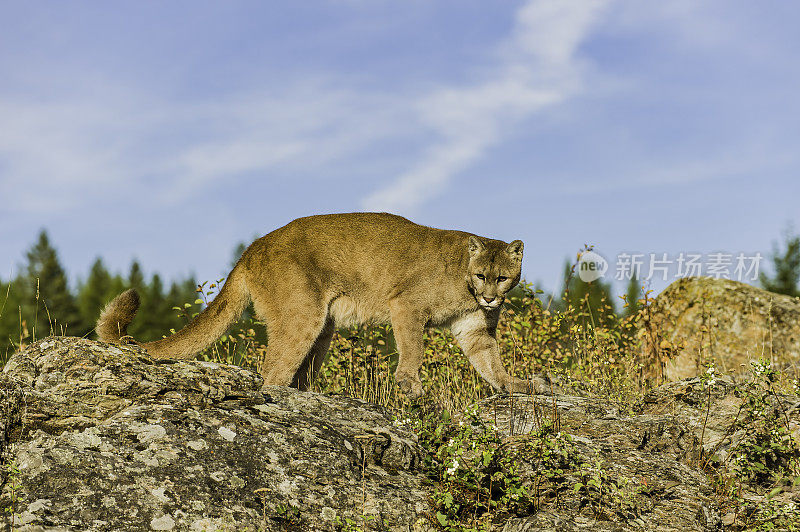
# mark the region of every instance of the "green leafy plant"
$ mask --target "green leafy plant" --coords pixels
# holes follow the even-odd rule
[[[19,490],[21,486],[19,479],[20,472],[15,461],[11,461],[5,465],[5,479],[4,483],[9,495],[9,505],[3,509],[4,513],[8,515],[10,529],[13,530],[15,525],[16,507],[19,500]]]
[[[791,432],[789,422],[780,400],[773,387],[777,372],[767,360],[751,361],[753,378],[743,389],[744,399],[744,415],[740,417],[740,428],[744,433],[742,438],[731,450],[731,461],[736,478],[741,481],[768,487],[786,478],[793,478],[800,475],[800,447]]]
[[[300,524],[300,508],[290,504],[279,503],[275,507],[276,518],[281,521],[291,524]]]
[[[506,520],[510,517],[529,515],[537,510],[541,497],[553,497],[570,487],[569,473],[577,471],[581,462],[570,435],[554,431],[555,425],[547,422],[534,432],[505,441],[495,428],[483,422],[474,408],[469,408],[454,420],[446,410],[417,418],[416,429],[421,443],[430,451],[425,460],[425,467],[435,486],[433,498],[436,521],[443,530],[489,530],[493,522]]]
[[[706,460],[704,466],[718,488],[723,503],[736,517],[735,530],[800,530],[800,511],[795,504],[779,497],[783,492],[792,492],[800,482],[800,446],[792,433],[788,417],[783,405],[783,399],[774,388],[779,376],[772,364],[766,360],[751,361],[751,378],[735,386],[735,392],[742,400],[738,413],[728,429],[726,437],[734,439],[725,460],[721,461],[712,453]],[[712,366],[701,380],[709,387],[715,383],[717,377]]]

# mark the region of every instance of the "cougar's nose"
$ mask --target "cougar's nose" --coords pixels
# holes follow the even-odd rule
[[[483,298],[487,303],[491,303],[495,298],[494,296],[483,296]]]

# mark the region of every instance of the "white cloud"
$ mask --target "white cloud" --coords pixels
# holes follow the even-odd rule
[[[401,104],[388,105],[386,96],[341,89],[316,81],[287,87],[279,94],[233,94],[211,100],[178,102],[152,95],[143,96],[143,89],[115,89],[110,82],[108,89],[88,98],[73,94],[43,101],[32,98],[0,96],[0,188],[0,196],[10,199],[7,211],[27,214],[69,212],[98,201],[127,201],[133,193],[171,206],[204,191],[207,185],[223,180],[229,183],[242,175],[262,172],[269,179],[275,167],[294,169],[298,175],[316,170],[321,178],[325,167],[388,136],[402,134],[395,126],[404,113]]]
[[[336,168],[375,168],[379,179],[396,170],[399,156],[415,161],[409,169],[362,201],[366,209],[401,211],[411,209],[441,192],[459,172],[470,166],[520,120],[575,93],[580,87],[580,63],[575,53],[606,0],[531,1],[518,11],[513,32],[495,49],[496,64],[480,81],[468,86],[444,86],[420,96],[398,87],[367,90],[349,85],[349,77],[286,80],[281,87],[186,100],[163,96],[144,84],[137,86],[111,81],[85,69],[72,72],[69,79],[86,79],[87,91],[54,91],[46,97],[0,94],[0,195],[11,198],[9,213],[67,213],[98,201],[110,203],[127,201],[133,196],[171,206],[203,193],[212,183],[261,172],[269,180],[278,176],[317,175],[322,178]],[[48,87],[49,70],[28,70],[34,86]],[[419,145],[428,136],[432,139],[427,150]],[[380,147],[382,142],[395,147],[388,151]]]
[[[467,86],[442,88],[422,98],[416,108],[421,121],[438,134],[439,141],[431,147],[419,162],[388,185],[369,195],[362,203],[364,209],[400,212],[409,211],[440,193],[456,175],[484,154],[486,150],[502,138],[503,133],[519,121],[546,107],[559,103],[580,89],[580,61],[577,55],[578,46],[588,34],[607,0],[534,0],[521,7],[516,16],[516,25],[510,38],[498,47],[499,66],[486,79]]]
[[[119,148],[112,131],[119,120],[110,109],[83,102],[34,103],[22,100],[0,99],[0,120],[4,124],[0,131],[0,161],[4,170],[0,174],[0,195],[11,200],[6,207],[10,210],[20,212],[49,212],[71,206],[69,199],[87,193],[92,187],[118,176],[113,164]]]
[[[217,178],[221,176],[238,174],[243,172],[260,170],[295,157],[307,149],[306,144],[299,140],[280,143],[272,143],[250,139],[189,147],[179,157],[179,163],[190,177],[190,181],[195,183],[204,178]]]

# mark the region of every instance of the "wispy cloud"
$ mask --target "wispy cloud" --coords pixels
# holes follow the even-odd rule
[[[6,206],[10,211],[36,213],[57,211],[73,207],[70,199],[79,197],[94,186],[118,178],[119,172],[114,169],[120,146],[116,140],[115,130],[126,126],[120,123],[120,116],[110,108],[86,102],[58,102],[46,103],[26,101],[22,99],[0,98],[0,118],[4,126],[0,129],[0,162],[3,171],[0,175],[0,194],[10,200]]]
[[[128,197],[136,189],[164,205],[175,204],[204,191],[206,186],[224,179],[228,184],[242,176],[261,172],[268,179],[276,168],[296,174],[323,173],[324,167],[365,149],[384,138],[404,134],[394,126],[405,112],[400,104],[388,105],[388,96],[360,92],[315,80],[302,86],[292,85],[277,93],[229,94],[219,98],[180,102],[152,95],[143,96],[138,88],[115,90],[110,82],[108,90],[88,99],[75,94],[48,101],[0,95],[0,176],[0,195],[12,199],[7,208],[16,213],[67,212],[101,199],[106,202]]]
[[[377,168],[378,187],[399,168],[399,156],[416,163],[363,200],[362,207],[373,210],[408,211],[441,193],[457,174],[470,166],[520,121],[542,109],[562,101],[581,88],[581,70],[577,50],[607,0],[536,0],[524,5],[516,14],[512,32],[491,54],[497,63],[482,71],[484,76],[468,86],[446,85],[420,95],[411,87],[357,87],[349,77],[317,75],[311,78],[284,80],[280,86],[250,86],[244,91],[210,95],[195,94],[184,100],[152,89],[145,80],[134,86],[79,67],[68,79],[86,79],[91,91],[55,90],[43,97],[23,93],[0,93],[0,194],[14,198],[9,210],[16,213],[69,212],[96,201],[123,202],[133,195],[152,198],[164,206],[184,202],[223,179],[228,183],[258,173],[269,179],[318,173],[322,177],[334,168]],[[34,67],[27,70],[29,78],[42,78],[34,86],[48,87],[49,64],[37,73]],[[385,151],[380,144],[403,147]],[[420,139],[430,139],[426,149]]]
[[[421,120],[440,137],[419,162],[388,185],[369,195],[362,203],[365,209],[404,212],[410,211],[443,191],[455,176],[479,158],[494,144],[501,140],[503,133],[520,121],[540,110],[563,101],[581,88],[581,63],[577,53],[579,45],[588,34],[607,2],[603,0],[533,0],[518,10],[512,35],[498,47],[498,65],[480,80],[470,85],[442,88],[422,98],[415,109]]]

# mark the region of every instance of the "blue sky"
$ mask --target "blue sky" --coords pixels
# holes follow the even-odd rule
[[[789,222],[798,225],[800,111],[799,4],[734,1],[643,2],[634,0],[516,1],[411,1],[202,2],[11,2],[0,0],[0,278],[12,276],[41,228],[47,228],[71,276],[85,275],[96,256],[102,256],[112,270],[126,271],[133,258],[170,279],[193,273],[203,281],[226,273],[235,243],[264,234],[297,217],[320,213],[386,209],[425,224],[526,243],[524,275],[551,290],[559,283],[564,261],[589,242],[614,265],[618,253],[761,253],[766,256]]]

